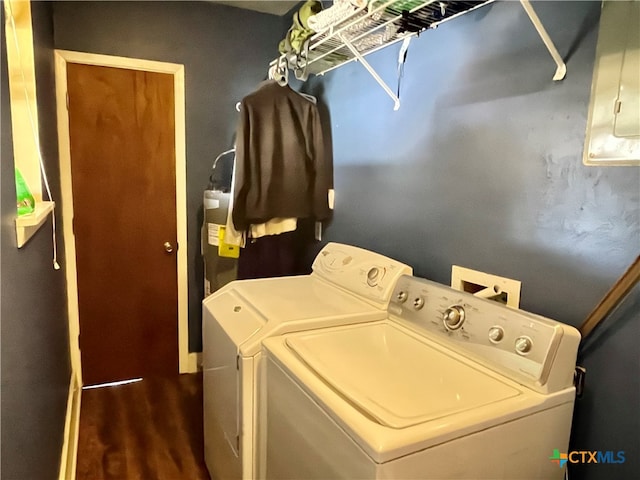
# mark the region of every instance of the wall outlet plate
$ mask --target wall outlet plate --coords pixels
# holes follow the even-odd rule
[[[451,287],[457,290],[468,292],[480,297],[485,298],[499,302],[513,308],[519,308],[520,295],[521,285],[520,281],[462,267],[460,266],[452,265]]]

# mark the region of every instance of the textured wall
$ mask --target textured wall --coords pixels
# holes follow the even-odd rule
[[[18,250],[16,246],[14,219],[16,212],[10,113],[3,13],[2,24],[2,120],[1,203],[2,226],[1,285],[1,397],[2,418],[1,461],[2,479],[57,479],[63,436],[70,371],[64,270],[54,271],[52,267],[52,243],[50,218],[25,246]],[[59,200],[57,142],[52,46],[53,38],[51,4],[47,2],[33,2],[32,13],[41,147],[54,197]],[[62,237],[58,234],[59,253],[63,252]],[[59,259],[64,266],[64,260],[60,254]]]
[[[599,2],[534,2],[534,6],[568,65],[568,75],[562,82],[551,82],[555,66],[518,2],[498,2],[423,34],[412,42],[403,79],[400,111],[394,113],[391,101],[359,64],[352,64],[308,83],[305,88],[325,100],[334,144],[336,197],[335,219],[326,231],[325,240],[343,241],[376,250],[412,264],[417,274],[448,284],[452,263],[522,280],[522,308],[578,326],[640,251],[640,175],[638,167],[584,167],[581,161],[599,16]],[[56,47],[182,63],[186,64],[191,350],[200,348],[201,263],[199,256],[200,202],[213,157],[231,145],[235,122],[234,104],[264,76],[265,68],[285,27],[278,18],[201,3],[177,2],[72,2],[55,4]],[[625,465],[593,465],[574,470],[575,478],[637,478],[638,473],[638,377],[638,293],[636,289],[586,348],[583,360],[589,371],[586,395],[577,405],[572,446],[582,449],[627,451]],[[382,76],[395,88],[397,45],[368,57]]]
[[[202,220],[202,195],[207,185],[213,161],[216,156],[233,145],[237,114],[235,104],[254,89],[257,84],[266,77],[268,63],[277,55],[277,44],[285,30],[283,19],[275,16],[204,2],[176,1],[146,2],[57,2],[54,6],[55,48],[176,63],[185,65],[186,102],[187,201],[189,282],[189,313],[190,351],[201,351],[201,301],[203,297],[203,266],[200,254],[200,231]],[[233,158],[229,156],[219,164],[223,167]]]
[[[564,81],[552,82],[555,65],[519,2],[497,2],[424,33],[410,44],[402,85],[400,111],[393,112],[391,101],[360,64],[351,64],[312,81],[304,89],[323,98],[328,108],[334,149],[336,207],[334,220],[324,239],[352,243],[390,255],[413,266],[415,274],[449,284],[452,263],[523,281],[521,308],[578,326],[640,252],[640,170],[636,167],[585,167],[581,158],[585,134],[600,7],[600,2],[534,2],[534,7],[569,67]],[[574,446],[581,449],[627,451],[627,464],[612,466],[586,466],[578,473],[585,478],[634,478],[638,476],[639,382],[639,355],[634,343],[640,328],[636,290],[585,353],[584,362],[589,369],[587,391],[577,408]],[[398,45],[367,57],[395,91]]]

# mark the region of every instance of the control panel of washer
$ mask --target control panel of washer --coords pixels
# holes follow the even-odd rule
[[[457,352],[508,373],[526,382],[539,385],[545,383],[563,337],[571,336],[571,348],[577,349],[579,334],[573,327],[492,301],[480,298],[425,279],[406,276],[399,280],[392,295],[389,312],[399,318],[404,325],[434,340],[447,345]],[[575,363],[569,367],[572,373],[575,367]]]

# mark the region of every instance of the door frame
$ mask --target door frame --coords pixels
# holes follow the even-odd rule
[[[73,231],[73,195],[71,177],[71,167],[69,121],[67,106],[67,63],[76,63],[170,74],[174,77],[176,187],[177,234],[178,246],[177,252],[178,324],[178,333],[179,373],[197,372],[197,353],[189,353],[188,342],[188,266],[187,241],[186,163],[185,89],[184,74],[184,65],[123,57],[79,52],[54,49],[59,155],[61,192],[62,201],[63,233],[65,248],[68,314],[71,366],[82,386],[82,375],[79,339],[79,320],[77,274],[75,239]]]

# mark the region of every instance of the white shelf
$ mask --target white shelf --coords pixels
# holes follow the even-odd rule
[[[433,0],[372,0],[367,7],[357,10],[332,26],[314,35],[310,40],[307,62],[307,73],[320,75],[351,61],[360,60],[354,53],[349,44],[363,57],[386,46],[430,28],[436,28],[439,24],[490,3],[495,0],[457,1],[444,2]]]
[[[308,48],[292,59],[286,53],[270,63],[278,66],[283,62],[295,71],[298,78],[305,79],[308,74],[320,75],[353,61],[359,62],[366,68],[394,102],[394,110],[398,109],[400,105],[399,99],[367,62],[364,57],[383,48],[428,29],[432,29],[445,22],[493,2],[494,0],[449,1],[435,0],[370,0],[361,8],[356,9],[330,26],[316,33],[309,39]],[[566,73],[566,66],[528,0],[519,0],[557,65],[553,81],[562,80]]]
[[[20,248],[25,245],[28,241],[46,221],[48,215],[54,210],[55,202],[49,201],[44,201],[40,202],[37,202],[33,213],[26,215],[17,217],[15,221],[16,225],[17,244],[19,249]]]

